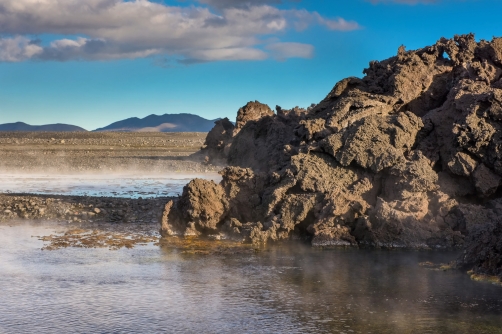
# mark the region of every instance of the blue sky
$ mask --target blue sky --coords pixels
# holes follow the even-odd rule
[[[124,118],[169,113],[194,113],[210,119],[220,117],[234,118],[239,107],[252,100],[284,107],[305,106],[321,101],[339,79],[349,76],[361,76],[369,61],[384,59],[394,55],[402,43],[410,50],[432,44],[442,36],[450,38],[454,35],[474,32],[478,39],[490,39],[494,36],[502,36],[500,21],[502,1],[468,0],[439,0],[435,1],[391,0],[310,1],[248,0],[149,1],[95,0],[3,0],[0,6],[0,123],[22,121],[34,125],[61,122],[94,129]]]

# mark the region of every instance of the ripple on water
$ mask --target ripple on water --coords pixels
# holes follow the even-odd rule
[[[260,252],[229,253],[207,255],[179,252],[151,245],[119,250],[67,248],[42,252],[43,242],[30,236],[50,234],[54,227],[39,225],[0,226],[0,292],[0,333],[108,332],[123,333],[190,332],[213,333],[234,333],[239,332],[264,333],[502,333],[502,288],[470,281],[468,275],[455,271],[436,271],[419,266],[420,261],[446,262],[456,257],[454,253],[348,250],[314,250],[303,245],[272,247]]]

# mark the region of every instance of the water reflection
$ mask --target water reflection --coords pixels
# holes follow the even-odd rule
[[[457,255],[452,253],[408,252],[400,251],[314,250],[305,245],[273,247],[257,254],[196,255],[150,246],[112,251],[105,249],[63,249],[55,251],[39,251],[43,244],[31,235],[47,235],[55,227],[18,225],[12,227],[0,225],[0,333],[41,332],[131,332],[272,333],[502,333],[502,291],[500,287],[472,282],[467,275],[454,271],[434,271],[418,266],[421,261],[447,262]]]

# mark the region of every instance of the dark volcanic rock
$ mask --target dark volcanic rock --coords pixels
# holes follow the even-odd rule
[[[461,205],[456,212],[458,222],[461,228],[465,230],[467,234],[463,256],[458,261],[460,265],[468,269],[473,269],[475,273],[484,275],[497,276],[502,282],[502,199],[498,198],[489,202],[485,206],[473,205]]]
[[[273,116],[274,114],[272,110],[268,106],[257,101],[247,103],[244,107],[240,108],[238,112],[236,122],[236,126],[234,134],[236,134],[250,121],[255,121],[267,116]]]
[[[258,168],[263,164],[263,160],[268,159],[270,155],[269,151],[275,147],[277,150],[282,151],[282,141],[277,142],[278,137],[282,137],[284,132],[291,132],[291,129],[282,129],[277,127],[277,124],[272,124],[274,114],[268,106],[255,101],[247,103],[246,105],[239,109],[235,126],[226,118],[215,122],[215,125],[208,135],[205,143],[201,151],[193,155],[194,158],[203,158],[206,162],[214,164],[227,164],[227,160],[233,165],[243,165]],[[235,145],[231,145],[234,141],[239,142]]]
[[[243,169],[239,172],[223,171],[224,202],[231,206],[216,225],[217,231],[255,242],[286,239],[296,236],[309,236],[315,245],[361,245],[395,247],[462,247],[466,236],[468,249],[486,249],[488,259],[501,259],[499,225],[492,225],[495,209],[486,204],[502,195],[499,189],[502,173],[502,39],[476,42],[472,34],[440,40],[434,45],[411,52],[399,47],[397,56],[383,61],[372,61],[363,78],[348,78],[338,82],[326,98],[313,108],[288,110],[277,108],[277,114],[272,114],[267,107],[254,102],[239,110],[236,127],[222,132],[220,124],[217,133],[224,137],[216,145],[207,141],[208,159],[225,159],[228,164]],[[499,273],[500,261],[469,257],[474,266],[495,274]],[[486,243],[475,244],[476,240],[491,233],[495,236]],[[195,219],[180,219],[177,225],[187,228]],[[172,210],[182,217],[181,206],[175,205]],[[214,208],[223,199],[213,199]]]
[[[462,262],[468,269],[472,269],[475,273],[493,276],[497,276],[502,282],[502,222],[498,221],[477,226],[472,229],[466,241],[466,250]]]
[[[467,268],[473,269],[477,273],[493,276],[497,276],[502,282],[502,224],[500,221],[495,223],[488,223],[473,229],[467,240],[466,252],[463,259],[463,262]]]
[[[228,153],[232,140],[235,127],[229,120],[228,118],[224,118],[224,119],[216,121],[214,126],[208,134],[203,147],[201,151],[194,154],[195,157],[199,157],[203,156],[206,162],[210,162],[216,164],[225,164],[227,159]]]

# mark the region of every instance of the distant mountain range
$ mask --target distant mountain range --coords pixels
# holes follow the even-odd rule
[[[51,124],[36,126],[31,125],[21,122],[12,123],[0,124],[0,131],[32,131],[65,132],[88,131],[78,126],[64,124]]]
[[[208,132],[213,128],[215,120],[208,120],[197,115],[183,113],[181,114],[150,115],[142,119],[135,117],[113,123],[105,127],[97,129],[93,131],[109,131],[132,132]]]
[[[196,115],[184,113],[180,114],[150,115],[142,119],[135,117],[115,122],[105,127],[93,130],[97,132],[109,132],[113,131],[122,132],[208,132],[213,128],[215,120],[209,120]],[[53,124],[34,126],[22,122],[12,123],[0,124],[0,131],[61,131],[63,132],[88,131],[80,127],[64,124]]]

